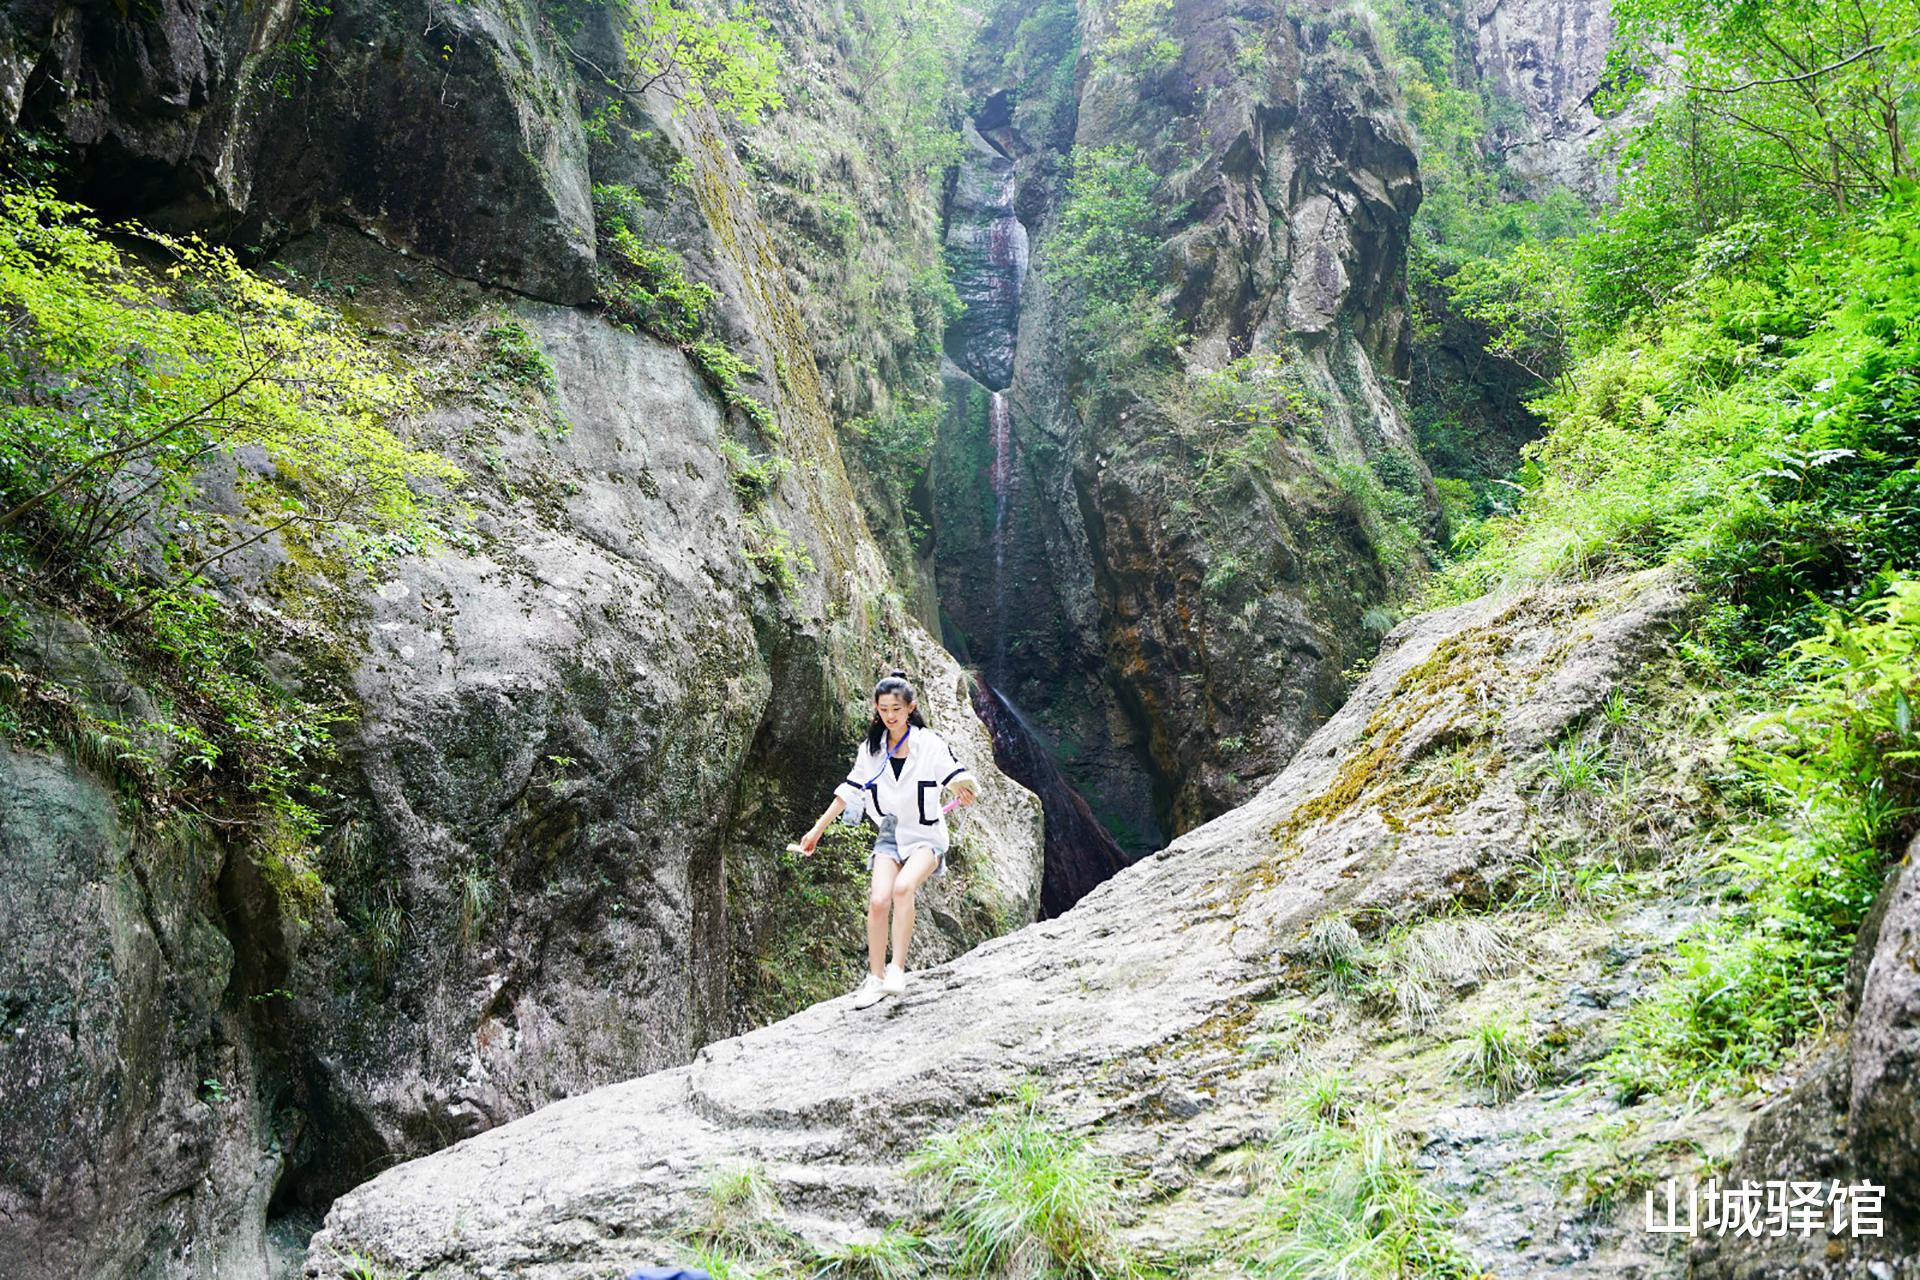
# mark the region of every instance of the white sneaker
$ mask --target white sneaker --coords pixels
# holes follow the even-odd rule
[[[885,970],[885,977],[882,983],[883,994],[890,996],[900,996],[904,994],[906,982],[906,974],[898,965],[888,964]]]
[[[863,982],[853,994],[853,1006],[857,1009],[864,1009],[877,1003],[888,994],[880,978],[868,973]]]

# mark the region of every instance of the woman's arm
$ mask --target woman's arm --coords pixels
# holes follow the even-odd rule
[[[955,792],[957,798],[963,806],[974,804],[978,797],[979,784],[973,775],[958,761],[946,739],[940,738],[940,755],[944,758],[939,766],[941,783]]]
[[[846,803],[837,793],[825,812],[799,842],[803,855],[811,855],[828,826],[847,808]]]

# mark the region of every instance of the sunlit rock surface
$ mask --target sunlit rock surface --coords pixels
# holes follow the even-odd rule
[[[1737,1101],[1680,1113],[1653,1103],[1626,1109],[1590,1087],[1548,1084],[1504,1103],[1475,1097],[1448,1073],[1446,1045],[1352,1013],[1313,976],[1307,938],[1314,923],[1338,917],[1371,934],[1397,927],[1463,939],[1468,926],[1488,931],[1483,954],[1438,991],[1428,1028],[1462,1027],[1478,1011],[1530,1006],[1576,1055],[1591,1055],[1697,910],[1659,902],[1607,922],[1577,914],[1450,915],[1511,900],[1547,825],[1580,820],[1542,793],[1545,754],[1662,654],[1685,595],[1669,576],[1651,574],[1463,605],[1402,623],[1351,700],[1257,797],[1108,881],[1065,916],[996,940],[953,962],[915,975],[906,999],[860,1012],[841,999],[701,1052],[692,1064],[579,1097],[382,1176],[338,1202],[307,1258],[310,1277],[340,1277],[346,1256],[362,1255],[411,1275],[581,1280],[685,1256],[717,1171],[761,1164],[784,1207],[777,1219],[819,1245],[863,1239],[916,1208],[902,1163],[923,1138],[1039,1078],[1049,1114],[1153,1181],[1154,1195],[1133,1205],[1135,1240],[1231,1256],[1234,1234],[1258,1208],[1216,1156],[1270,1133],[1287,1091],[1315,1070],[1340,1069],[1393,1108],[1430,1175],[1461,1203],[1456,1236],[1481,1265],[1507,1276],[1681,1276],[1686,1261],[1638,1226],[1639,1204],[1582,1201],[1571,1186],[1620,1174],[1584,1166],[1542,1176],[1570,1135],[1616,1127],[1655,1152],[1679,1145],[1722,1157],[1736,1148],[1749,1114]]]

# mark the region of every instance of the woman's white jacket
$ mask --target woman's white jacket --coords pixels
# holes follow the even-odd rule
[[[957,760],[945,740],[931,728],[913,727],[908,735],[904,765],[898,778],[885,756],[886,742],[877,749],[869,749],[864,738],[848,778],[834,789],[846,805],[845,821],[859,821],[863,815],[879,825],[889,816],[896,820],[895,840],[904,852],[910,844],[926,843],[943,852],[948,847],[949,833],[942,811],[941,788],[962,787],[978,792],[978,784],[968,769]]]

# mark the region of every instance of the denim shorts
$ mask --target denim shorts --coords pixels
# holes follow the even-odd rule
[[[909,856],[901,852],[897,843],[895,824],[889,819],[883,823],[869,859],[869,871],[873,869],[875,857],[884,856],[889,858],[898,866],[904,866]],[[945,867],[945,850],[934,849],[937,859],[934,877],[943,875]],[[934,848],[930,844],[916,847]]]

